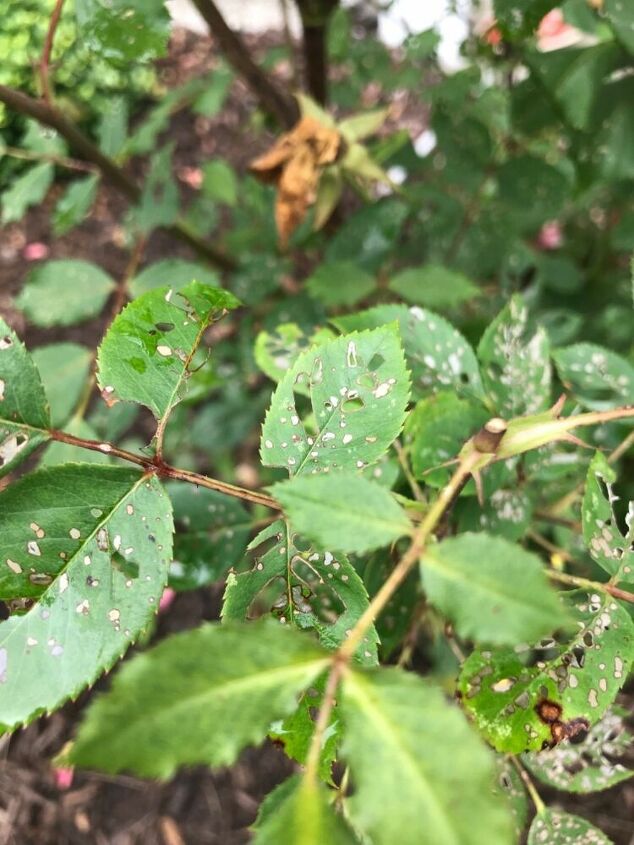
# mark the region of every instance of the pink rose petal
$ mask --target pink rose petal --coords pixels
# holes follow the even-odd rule
[[[49,253],[49,249],[46,244],[39,242],[33,242],[26,244],[23,250],[23,256],[26,261],[35,261],[43,259],[47,257]]]
[[[170,587],[166,587],[164,590],[159,603],[159,612],[163,612],[167,610],[173,602],[176,596],[176,591]]]
[[[539,246],[545,250],[552,250],[560,248],[563,243],[563,234],[561,226],[558,221],[547,221],[542,227],[539,233],[537,241]]]
[[[54,772],[55,784],[58,790],[63,791],[68,789],[72,786],[74,775],[74,767],[55,767]]]

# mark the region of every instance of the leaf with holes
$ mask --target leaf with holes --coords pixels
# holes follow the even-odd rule
[[[551,633],[568,620],[556,593],[549,586],[539,557],[500,537],[469,532],[427,547],[421,559],[421,572],[424,589],[430,602],[440,610],[453,624],[461,637],[498,645],[513,645],[519,642],[536,639]]]
[[[329,548],[337,551],[362,553],[394,542],[402,536],[411,533],[411,525],[404,511],[389,492],[383,487],[360,476],[346,472],[333,475],[311,476],[296,476],[291,480],[274,485],[270,491],[280,503],[295,529],[322,548]]]
[[[546,808],[534,817],[528,834],[527,845],[573,845],[612,845],[611,840],[597,828],[585,819],[556,809]]]
[[[301,354],[275,390],[263,427],[261,445],[262,463],[267,466],[285,467],[291,475],[347,469],[359,469],[378,460],[398,435],[404,422],[409,393],[409,379],[397,331],[391,326],[370,331],[350,334],[322,344]],[[313,413],[311,418],[301,419],[295,396],[299,384],[305,387],[310,395]]]
[[[297,697],[328,665],[328,655],[305,634],[285,628],[272,620],[247,625],[207,624],[191,631],[174,635],[149,651],[135,657],[117,674],[110,692],[96,699],[88,711],[69,756],[72,763],[114,773],[126,770],[148,777],[169,778],[179,766],[203,763],[214,766],[231,765],[245,746],[263,742],[271,722],[292,712],[297,707]]]
[[[632,743],[632,735],[627,731],[624,719],[627,713],[620,714],[609,710],[604,717],[593,726],[580,744],[566,743],[546,753],[524,754],[523,762],[540,781],[559,790],[583,794],[604,790],[633,776],[634,771],[626,767],[627,755]]]
[[[33,351],[32,356],[40,374],[50,404],[52,425],[57,428],[66,422],[76,407],[85,388],[92,360],[92,353],[87,347],[77,344],[64,342],[38,347]]]
[[[553,352],[553,357],[560,379],[578,401],[590,409],[603,410],[617,405],[634,403],[634,367],[624,358],[616,353],[597,345],[588,343],[580,343],[558,349]]]
[[[30,272],[23,288],[16,300],[18,307],[22,309],[30,322],[40,327],[68,326],[96,316],[100,313],[106,301],[114,289],[115,281],[97,265],[83,260],[63,260],[49,261],[40,265]]]
[[[275,332],[261,331],[256,339],[254,353],[256,363],[263,372],[274,381],[278,382],[283,378],[306,348],[310,346],[318,346],[335,338],[334,332],[327,328],[320,328],[309,336],[297,323],[287,323],[276,326]],[[298,383],[298,392],[308,395],[307,389]]]
[[[511,541],[520,540],[526,533],[530,527],[533,510],[531,499],[524,490],[518,487],[509,488],[497,487],[493,492],[487,495],[482,506],[475,497],[462,500],[458,505],[459,513],[458,523],[460,532],[474,530],[483,530]],[[487,475],[486,480],[490,480],[491,476]]]
[[[0,477],[7,474],[38,447],[49,439],[50,416],[47,401],[38,370],[27,350],[5,321],[0,316]]]
[[[165,486],[173,504],[176,533],[174,543],[174,560],[170,567],[170,585],[180,590],[194,589],[222,578],[230,568],[239,564],[246,550],[253,520],[249,516],[239,500],[213,490],[177,482],[170,482]]]
[[[579,602],[575,609],[578,630],[570,641],[562,645],[548,639],[532,647],[537,657],[531,661],[531,647],[526,645],[503,651],[474,651],[463,665],[458,685],[464,706],[472,715],[479,730],[497,750],[512,753],[541,750],[566,738],[579,736],[603,716],[627,678],[634,644],[634,625],[628,613],[609,596],[595,594]]]
[[[410,308],[404,305],[381,305],[374,308],[355,314],[335,318],[332,322],[342,331],[351,331],[378,328],[394,321],[398,321],[407,362],[412,371],[413,391],[417,399],[441,390],[454,389],[459,395],[480,398],[484,397],[478,364],[472,349],[462,335],[447,321],[438,315],[417,306]]]
[[[125,400],[137,402],[150,408],[157,419],[163,419],[184,396],[194,358],[206,329],[229,309],[237,307],[239,302],[228,292],[193,281],[176,294],[171,288],[162,288],[150,291],[129,304],[112,323],[101,345],[98,355],[98,378],[100,387],[109,401]]]
[[[10,730],[60,706],[112,666],[150,621],[158,606],[172,555],[172,516],[169,500],[158,481],[129,469],[73,464],[40,470],[17,482],[0,495],[2,526],[0,533],[1,586],[3,598],[36,598],[36,603],[23,615],[14,615],[0,624],[0,724]]]
[[[340,706],[345,731],[342,753],[349,766],[356,791],[346,803],[349,817],[356,828],[376,845],[418,845],[423,842],[479,845],[483,842],[508,843],[512,842],[512,820],[505,799],[491,790],[494,775],[493,758],[478,740],[461,712],[449,703],[441,691],[411,674],[395,669],[384,669],[369,673],[350,672],[344,677]]]
[[[519,773],[508,756],[499,756],[496,760],[496,778],[494,786],[494,792],[499,793],[505,798],[509,806],[514,825],[515,834],[519,842],[527,820],[529,807],[527,793]]]
[[[278,520],[263,530],[250,544],[249,550],[255,552],[255,561],[251,570],[237,575],[230,573],[227,583],[222,612],[223,619],[243,620],[248,617],[254,604],[270,609],[284,622],[295,624],[302,628],[314,628],[325,646],[333,650],[342,644],[348,632],[367,608],[369,601],[363,582],[345,556],[320,551],[294,532],[287,522]],[[377,652],[378,640],[375,629],[371,626],[357,652],[357,659],[368,666],[378,663]]]
[[[582,506],[582,522],[584,539],[590,553],[596,562],[615,579],[631,580],[634,569],[634,502],[630,502],[625,520],[627,528],[626,535],[620,531],[613,505],[619,499],[613,492],[612,485],[616,479],[616,473],[601,453],[597,451],[588,470]]]
[[[551,396],[551,386],[550,349],[547,334],[542,328],[537,328],[534,334],[529,330],[529,315],[527,307],[519,296],[514,296],[509,303],[487,328],[478,345],[478,355],[482,368],[482,376],[485,388],[493,402],[497,413],[506,418],[536,413],[548,407]]]

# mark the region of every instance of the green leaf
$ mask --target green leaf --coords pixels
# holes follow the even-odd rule
[[[424,480],[426,484],[435,487],[443,487],[447,482],[452,471],[450,467],[441,468],[441,465],[457,456],[465,442],[478,431],[490,417],[490,413],[481,404],[469,399],[463,399],[447,391],[441,391],[418,402],[407,418],[404,433],[412,468],[416,478]]]
[[[239,302],[227,291],[192,282],[178,293],[165,287],[145,293],[127,306],[112,323],[99,349],[98,356],[98,379],[100,387],[112,399],[138,402],[150,408],[158,420],[164,418],[183,397],[191,370],[192,360],[206,329],[228,309],[236,308]]]
[[[507,756],[499,756],[496,761],[497,767],[497,777],[494,791],[500,793],[507,800],[513,820],[516,838],[519,842],[525,828],[528,815],[528,797],[522,780],[511,759]]]
[[[234,169],[225,160],[215,159],[203,165],[203,179],[202,190],[205,195],[215,201],[232,207],[236,205],[238,198],[238,185]]]
[[[31,167],[13,181],[11,187],[4,191],[1,195],[2,214],[1,221],[3,225],[21,220],[29,207],[41,203],[53,182],[54,172],[53,164],[43,163]]]
[[[567,620],[556,594],[549,586],[540,561],[537,556],[502,538],[482,533],[467,532],[458,537],[448,539],[426,549],[421,560],[421,571],[424,588],[429,600],[454,624],[459,635],[464,638],[497,645],[514,644],[527,640],[533,640],[550,633]]]
[[[529,831],[527,845],[571,845],[612,845],[612,841],[598,829],[585,819],[556,809],[546,808],[534,818]]]
[[[291,712],[297,707],[297,697],[326,667],[329,658],[307,635],[284,628],[278,622],[268,621],[247,625],[208,624],[191,631],[174,635],[126,664],[114,679],[111,692],[98,698],[89,709],[69,756],[73,763],[114,773],[125,769],[147,777],[169,778],[179,766],[201,763],[214,766],[231,765],[244,747],[263,741],[273,720]]]
[[[329,801],[326,788],[319,784],[302,779],[285,791],[283,798],[275,808],[275,812],[268,813],[256,830],[254,845],[353,845],[358,841]]]
[[[634,644],[634,625],[628,613],[609,596],[593,594],[575,607],[578,630],[572,639],[562,646],[549,639],[533,647],[537,652],[537,663],[527,662],[530,650],[529,645],[495,653],[475,651],[463,664],[459,686],[465,708],[472,714],[480,731],[497,750],[512,753],[540,750],[555,739],[550,722],[542,720],[537,709],[545,700],[561,708],[560,722],[575,725],[574,720],[584,720],[587,727],[597,722],[609,708],[627,676]]]
[[[130,282],[130,292],[133,297],[137,297],[144,293],[167,285],[175,290],[179,291],[193,281],[197,281],[203,284],[213,287],[219,286],[219,277],[217,272],[210,270],[203,265],[177,258],[161,260],[146,267]]]
[[[101,151],[107,156],[116,157],[122,150],[126,140],[128,129],[128,105],[125,97],[119,96],[104,102],[97,134]]]
[[[540,781],[558,790],[581,794],[601,791],[630,778],[634,775],[634,771],[626,767],[627,755],[632,743],[632,735],[627,731],[623,716],[609,710],[605,717],[592,727],[580,745],[565,743],[546,753],[524,754],[523,762]]]
[[[307,335],[301,327],[295,323],[285,323],[277,326],[273,332],[263,331],[259,333],[256,339],[254,350],[254,355],[256,363],[262,371],[274,381],[279,382],[285,375],[303,351],[309,346],[318,346],[335,338],[334,332],[327,328],[317,328],[312,335]],[[298,385],[298,391],[308,395],[308,390]]]
[[[620,579],[631,580],[634,569],[634,502],[630,502],[626,518],[627,532],[625,536],[618,527],[618,521],[612,505],[619,498],[613,493],[612,485],[616,478],[616,474],[603,455],[598,451],[589,466],[582,506],[582,520],[584,540],[592,558],[616,580]]]
[[[239,500],[216,491],[183,483],[171,482],[166,487],[172,501],[176,531],[174,549],[174,560],[170,567],[170,584],[178,589],[193,589],[216,581],[224,576],[230,568],[239,564],[245,553],[252,524],[252,520]]]
[[[49,261],[38,266],[29,273],[25,285],[16,301],[32,324],[45,328],[53,326],[69,326],[98,315],[115,286],[113,279],[97,265],[81,260],[62,259]]]
[[[58,237],[69,231],[84,220],[92,205],[96,196],[99,181],[99,177],[94,174],[72,182],[57,203],[53,216],[53,225],[54,233]]]
[[[192,105],[192,109],[196,114],[200,114],[206,117],[213,117],[220,112],[224,104],[234,78],[233,72],[222,63],[214,68],[213,72],[207,79],[207,83],[204,91],[197,97]]]
[[[152,229],[162,226],[169,226],[174,222],[179,212],[180,197],[177,186],[172,176],[172,160],[173,144],[169,144],[153,154],[150,160],[150,167],[144,182],[141,197],[134,213],[135,220],[142,232],[149,233]]]
[[[221,616],[227,620],[245,620],[249,615],[253,605],[257,608],[268,607],[282,622],[316,630],[323,645],[330,649],[338,648],[344,641],[349,631],[367,608],[369,601],[363,581],[344,555],[319,550],[298,534],[284,520],[278,520],[262,531],[250,544],[249,551],[255,551],[255,559],[251,570],[237,575],[229,573]],[[371,626],[356,654],[357,660],[366,665],[376,665],[378,636]]]
[[[343,754],[350,766],[355,792],[347,802],[348,813],[354,825],[376,845],[419,845],[424,842],[446,845],[479,845],[483,842],[508,843],[512,842],[512,823],[505,799],[492,793],[494,773],[493,758],[477,739],[461,713],[447,701],[440,691],[411,674],[395,669],[383,669],[370,674],[348,673],[344,680],[340,706],[345,728]]]
[[[166,8],[161,0],[76,0],[75,5],[76,22],[83,42],[94,52],[115,63],[136,62],[146,62],[166,54],[170,28],[170,18]]]
[[[616,36],[619,40],[627,49],[630,53],[634,54],[634,10],[631,5],[622,0],[605,0],[603,11],[614,31]]]
[[[634,403],[634,367],[627,360],[616,353],[597,345],[588,343],[579,343],[558,349],[553,352],[553,357],[558,374],[562,382],[585,407],[598,410],[603,410],[619,404]]]
[[[337,124],[337,128],[349,144],[360,141],[376,133],[383,125],[389,113],[389,109],[383,108],[368,112],[355,114],[345,118]]]
[[[317,231],[324,227],[332,215],[340,200],[344,186],[344,182],[342,168],[337,165],[333,165],[322,171],[317,188],[317,194],[314,206],[313,229]]]
[[[0,724],[10,730],[60,706],[112,666],[150,621],[158,606],[172,554],[172,519],[169,501],[156,478],[148,478],[130,469],[73,464],[37,471],[12,485],[0,495],[2,527],[0,531],[1,587],[3,597],[34,597],[39,599],[24,615],[14,615],[0,624],[0,656],[3,683],[0,687]]]
[[[540,21],[552,8],[558,5],[557,0],[494,0],[494,8],[495,18],[504,31],[514,37],[523,37],[529,34],[538,27]]]
[[[504,207],[505,213],[524,230],[531,230],[537,228],[546,221],[554,219],[560,214],[571,191],[571,186],[568,178],[563,172],[539,158],[526,154],[510,160],[501,166],[497,174],[499,198]]]
[[[399,433],[403,424],[409,395],[409,379],[398,335],[392,326],[371,331],[347,335],[308,350],[300,355],[276,389],[263,425],[261,445],[262,463],[266,466],[285,467],[291,475],[349,469],[359,469],[376,461],[387,449]],[[308,389],[314,418],[301,421],[295,398],[298,383]]]
[[[493,401],[497,412],[506,418],[536,413],[548,407],[551,396],[551,376],[549,340],[546,333],[540,326],[533,335],[529,330],[529,310],[520,296],[514,296],[509,303],[487,328],[478,345],[478,357],[482,366],[482,377],[485,388]]]
[[[435,309],[453,308],[480,295],[480,289],[461,273],[438,264],[430,264],[415,268],[408,268],[399,272],[390,280],[389,288],[411,303]]]
[[[364,299],[376,289],[377,282],[373,276],[351,261],[336,261],[321,263],[306,281],[306,287],[312,297],[323,303],[327,307],[352,306]]]
[[[443,389],[453,389],[459,394],[483,398],[483,391],[478,364],[472,349],[460,333],[443,318],[432,312],[423,310],[417,306],[408,309],[405,305],[382,305],[359,313],[335,318],[333,322],[342,332],[376,328],[398,320],[407,362],[412,372],[413,389],[417,399]]]
[[[460,502],[459,523],[460,532],[471,530],[483,530],[511,541],[520,540],[526,533],[530,527],[533,511],[531,499],[525,490],[515,486],[509,489],[502,487],[497,487],[491,493],[487,493],[482,507],[475,497]],[[488,475],[484,480],[488,482],[492,476]],[[498,465],[495,470],[503,470],[502,466]]]
[[[404,511],[389,492],[384,488],[360,476],[349,473],[339,473],[335,475],[295,477],[291,480],[274,485],[270,490],[273,495],[281,504],[295,529],[322,548],[327,548],[343,552],[362,553],[378,547],[386,546],[411,532],[411,525]]]
[[[50,416],[45,394],[38,370],[27,350],[5,321],[0,316],[0,477],[8,473],[44,442],[49,439]]]
[[[85,383],[89,373],[92,360],[92,352],[86,347],[73,343],[58,343],[40,347],[33,350],[32,357],[39,371],[50,404],[52,425],[57,428],[64,424],[72,414],[85,388]]]

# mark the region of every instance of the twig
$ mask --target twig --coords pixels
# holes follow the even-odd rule
[[[52,164],[72,170],[97,174],[100,172],[96,165],[76,159],[49,153],[37,152],[0,144],[0,155],[5,154],[19,159],[31,161],[39,161]]]
[[[400,465],[416,501],[421,502],[425,502],[425,497],[420,486],[412,473],[406,453],[398,439],[393,442],[393,447],[395,451]]]
[[[605,593],[629,603],[634,603],[634,593],[629,592],[617,587],[610,583],[598,582],[561,572],[555,569],[546,569],[546,573],[551,579],[567,585],[578,587],[589,590]]]
[[[111,158],[103,154],[101,150],[56,108],[4,85],[0,85],[0,101],[15,111],[33,118],[39,122],[56,130],[83,159],[94,164],[109,183],[135,204],[141,198],[141,190],[122,168],[117,165]],[[175,237],[188,244],[201,256],[222,269],[231,270],[236,269],[236,264],[232,258],[208,244],[191,231],[184,222],[178,222],[164,229]]]
[[[51,107],[53,99],[53,94],[49,76],[50,62],[53,46],[55,34],[58,26],[65,0],[57,0],[55,6],[51,15],[39,67],[39,74],[43,97],[47,104]]]
[[[508,758],[516,769],[535,807],[537,814],[543,813],[546,808],[532,780],[518,759],[518,758],[512,755],[508,755]]]
[[[261,68],[256,64],[240,36],[230,28],[213,0],[194,0],[194,4],[208,25],[225,57],[235,70],[240,74],[256,96],[262,107],[286,128],[292,127],[299,118],[299,108],[291,94],[280,86]]]

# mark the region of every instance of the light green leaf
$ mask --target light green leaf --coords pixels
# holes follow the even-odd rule
[[[41,202],[46,195],[53,181],[54,171],[53,165],[46,163],[42,163],[31,167],[13,181],[10,187],[1,194],[2,215],[1,220],[3,225],[21,220],[28,208]]]
[[[150,165],[148,173],[143,184],[142,194],[138,206],[135,210],[134,215],[137,224],[144,233],[148,233],[153,229],[160,226],[170,226],[178,216],[180,199],[178,189],[172,175],[172,160],[173,144],[169,144],[153,154],[150,160]]]
[[[598,829],[585,819],[556,809],[546,808],[535,817],[529,831],[527,845],[571,845],[612,845],[612,841]]]
[[[296,530],[320,547],[345,552],[361,553],[392,543],[400,537],[411,533],[411,525],[405,513],[387,489],[360,476],[347,473],[332,475],[297,477],[275,485],[269,490],[280,503]]]
[[[39,446],[49,439],[50,416],[45,394],[38,370],[27,350],[5,321],[0,316],[0,477],[7,474]]]
[[[127,62],[146,62],[166,54],[170,28],[170,17],[162,0],[76,0],[75,5],[76,21],[82,40],[91,50],[116,63]]]
[[[393,668],[366,674],[351,672],[345,676],[340,706],[345,728],[343,754],[350,766],[355,792],[346,804],[353,824],[376,845],[418,845],[425,842],[447,845],[481,845],[484,841],[502,845],[512,842],[512,821],[506,801],[492,792],[494,775],[493,758],[478,740],[460,711],[449,703],[440,691],[411,674]]]
[[[365,298],[375,289],[377,284],[374,277],[350,261],[323,262],[306,281],[306,287],[312,297],[320,301],[327,307],[350,306],[354,305]]]
[[[529,330],[529,311],[520,296],[514,296],[509,303],[488,327],[481,339],[478,348],[478,357],[481,363],[484,386],[494,403],[497,413],[506,418],[535,413],[548,407],[551,397],[551,382],[550,351],[547,333],[540,327],[533,335]]]
[[[156,612],[172,554],[172,517],[169,501],[158,481],[129,469],[73,464],[37,471],[12,485],[0,495],[2,527],[0,534],[1,585],[3,597],[35,597],[39,600],[23,615],[14,615],[0,624],[0,658],[3,678],[0,687],[0,724],[10,730],[56,708],[90,684],[125,652]]]
[[[160,288],[144,294],[127,306],[112,323],[99,349],[98,356],[98,379],[100,387],[110,398],[137,402],[150,408],[157,419],[163,418],[184,396],[193,358],[206,329],[229,309],[237,307],[238,301],[228,292],[192,281],[188,286],[176,293],[170,288]]]
[[[161,260],[146,267],[130,282],[130,292],[133,297],[137,297],[144,293],[167,285],[175,290],[179,291],[193,281],[197,281],[208,286],[216,287],[220,284],[218,274],[201,264],[177,258]]]
[[[53,216],[53,227],[55,235],[59,237],[69,231],[83,221],[93,204],[96,194],[99,181],[99,177],[94,174],[72,182],[57,203]]]
[[[415,268],[407,268],[394,275],[390,281],[389,288],[411,303],[435,309],[453,308],[480,295],[480,289],[469,280],[466,276],[459,272],[438,264],[430,264]]]
[[[222,159],[215,159],[203,165],[203,179],[202,190],[205,195],[217,202],[225,204],[231,207],[235,206],[238,198],[238,185],[235,172],[232,166]]]
[[[574,720],[584,720],[587,727],[597,722],[610,706],[626,679],[634,648],[634,625],[628,613],[609,596],[594,594],[580,601],[575,609],[578,628],[573,638],[563,646],[549,639],[533,647],[537,652],[537,662],[527,662],[531,647],[527,645],[511,650],[492,652],[476,651],[463,663],[459,686],[464,706],[472,715],[480,731],[497,750],[512,753],[540,750],[555,739],[551,723],[542,719],[536,709],[546,701],[561,709],[560,722],[575,725]]]
[[[630,53],[634,54],[634,8],[624,0],[605,0],[603,11],[614,30],[616,36],[627,49]]]
[[[177,482],[172,482],[165,486],[172,501],[176,530],[173,562],[170,567],[170,584],[178,589],[193,589],[213,582],[224,576],[230,568],[239,564],[247,547],[252,521],[239,500],[213,490]]]
[[[322,171],[319,180],[317,188],[317,194],[314,207],[313,230],[318,231],[327,223],[338,204],[342,194],[344,186],[343,176],[341,167],[335,164]]]
[[[37,267],[29,273],[25,285],[16,301],[31,322],[39,327],[62,326],[72,325],[98,315],[115,286],[113,279],[97,265],[83,260],[62,259],[49,261]]]
[[[360,141],[376,133],[383,125],[389,113],[389,108],[383,108],[368,112],[355,114],[345,118],[337,124],[337,128],[348,143],[352,143]]]
[[[196,114],[200,114],[209,117],[213,117],[220,112],[224,104],[234,78],[233,72],[223,64],[218,64],[214,69],[212,73],[207,79],[207,83],[205,89],[195,100],[192,105],[192,109]]]
[[[282,799],[276,806],[274,811],[266,815],[257,828],[253,845],[354,845],[358,841],[329,801],[326,788],[318,783],[311,783],[305,779],[300,779],[290,789],[286,789]]]
[[[69,419],[85,387],[85,383],[89,373],[92,359],[92,352],[86,347],[73,343],[58,343],[36,348],[31,355],[40,373],[51,408],[51,419],[53,427],[59,427]]]
[[[104,102],[97,134],[101,151],[107,156],[116,157],[122,150],[126,140],[128,129],[128,105],[124,96],[119,96]]]
[[[126,664],[114,680],[111,692],[98,698],[89,709],[70,754],[72,763],[112,772],[130,770],[142,776],[169,778],[179,766],[201,763],[214,766],[231,765],[244,747],[264,741],[272,720],[285,716],[296,708],[298,695],[327,667],[328,655],[316,646],[306,634],[284,628],[277,622],[268,620],[248,625],[208,624],[191,631],[175,635]]]
[[[628,752],[632,744],[632,735],[627,731],[623,716],[609,710],[603,718],[591,728],[581,744],[577,745],[565,743],[546,753],[533,753],[524,755],[523,762],[540,781],[561,791],[584,794],[603,790],[634,776],[634,771],[626,767]]]
[[[263,427],[261,445],[262,463],[267,466],[285,467],[291,475],[321,472],[328,470],[359,469],[376,461],[387,449],[401,430],[409,395],[409,379],[398,335],[392,326],[371,331],[347,335],[308,350],[297,359],[275,391]],[[313,413],[313,419],[300,419],[295,397],[299,383],[309,391]]]
[[[483,398],[483,391],[478,364],[472,349],[460,333],[439,315],[416,306],[408,309],[405,305],[382,305],[359,313],[336,318],[332,321],[342,332],[376,328],[398,320],[407,362],[412,372],[413,389],[417,399],[439,390],[454,389],[458,394]]]
[[[513,645],[526,640],[534,640],[553,631],[566,621],[566,616],[556,594],[549,586],[540,561],[537,556],[502,538],[482,533],[467,533],[428,547],[420,560],[423,586],[430,602],[452,621],[460,637],[497,645]]]
[[[582,520],[584,540],[591,555],[597,563],[615,579],[633,580],[634,564],[634,502],[629,503],[628,513],[625,519],[627,530],[625,535],[620,531],[618,521],[613,509],[613,503],[619,499],[613,492],[612,485],[616,478],[616,474],[603,455],[598,451],[589,466],[582,506]]]
[[[252,569],[237,575],[232,573],[228,576],[221,617],[227,620],[245,620],[253,608],[268,607],[281,621],[316,630],[323,645],[331,650],[339,647],[345,639],[349,631],[367,608],[369,601],[363,581],[345,556],[316,548],[293,530],[287,522],[279,519],[262,531],[250,544],[249,550],[256,552]],[[372,625],[356,653],[357,660],[366,665],[376,665],[378,636]]]
[[[318,328],[312,335],[307,335],[301,327],[295,323],[286,323],[277,326],[274,332],[262,331],[257,336],[254,349],[254,355],[256,363],[265,374],[275,382],[279,382],[285,375],[303,351],[309,346],[318,346],[335,338],[335,333],[327,328]],[[308,395],[308,390],[298,385],[298,391]]]
[[[634,366],[621,356],[616,353],[597,345],[588,343],[579,343],[553,351],[553,358],[560,379],[579,402],[591,409],[602,410],[621,404],[634,403]]]

